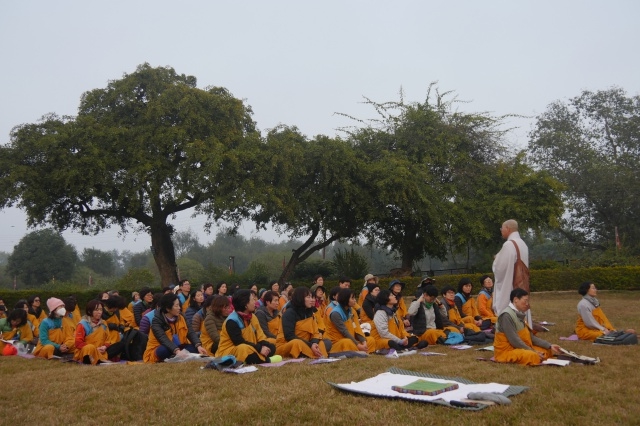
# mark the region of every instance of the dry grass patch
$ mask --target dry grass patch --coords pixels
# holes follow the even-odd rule
[[[532,300],[534,318],[557,323],[543,337],[577,353],[601,357],[602,363],[595,366],[571,365],[567,367],[525,367],[475,361],[478,356],[489,357],[489,353],[471,350],[461,351],[435,346],[428,349],[448,354],[441,357],[409,356],[391,360],[378,356],[313,366],[306,363],[286,365],[280,368],[260,368],[258,372],[242,375],[225,374],[210,370],[202,370],[199,363],[90,367],[40,360],[26,360],[16,357],[0,357],[0,374],[5,390],[0,412],[3,424],[140,424],[205,425],[243,424],[260,425],[327,424],[371,425],[388,424],[442,424],[443,420],[466,425],[507,424],[638,424],[640,376],[638,369],[639,346],[615,347],[596,346],[585,342],[559,342],[558,337],[571,335],[576,316],[577,293],[534,293]],[[439,375],[464,377],[477,382],[494,382],[531,387],[528,391],[512,398],[512,405],[471,412],[427,404],[371,398],[335,391],[325,381],[340,383],[363,380],[385,371],[391,366]],[[640,327],[639,292],[601,292],[599,298],[608,317],[616,326]]]

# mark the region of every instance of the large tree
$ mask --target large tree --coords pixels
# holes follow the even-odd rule
[[[8,167],[0,176],[0,188],[5,196],[0,202],[0,207],[16,204],[27,212],[29,225],[49,224],[60,230],[71,228],[93,235],[115,224],[125,234],[133,224],[135,230],[149,232],[154,257],[164,286],[177,281],[175,257],[170,220],[176,213],[191,209],[205,213],[214,220],[221,218],[233,220],[247,207],[245,190],[251,190],[253,185],[244,183],[250,178],[252,155],[259,143],[259,135],[251,118],[251,110],[222,87],[196,88],[196,77],[177,74],[171,67],[152,67],[144,63],[133,73],[124,75],[122,79],[109,82],[106,88],[89,91],[82,95],[77,117],[45,116],[39,123],[19,125],[11,131],[10,144],[1,148],[0,161]]]
[[[285,280],[298,264],[314,253],[341,239],[355,238],[360,234],[374,207],[371,203],[371,172],[364,161],[357,156],[350,144],[338,138],[332,138],[320,135],[310,139],[301,134],[296,127],[279,126],[268,133],[263,149],[262,171],[260,180],[264,185],[258,201],[259,207],[251,217],[259,228],[271,223],[279,233],[286,234],[292,239],[303,238],[303,244],[294,249],[280,277],[281,282]]]
[[[78,257],[74,247],[66,243],[63,237],[56,231],[49,229],[45,229],[27,233],[15,247],[8,259],[7,274],[11,277],[17,276],[21,282],[27,285],[40,285],[55,279],[63,281],[70,279],[73,273]]]
[[[614,245],[616,227],[623,245],[633,252],[640,252],[640,169],[640,96],[628,96],[620,87],[594,92],[586,90],[576,97],[567,101],[557,101],[549,105],[546,111],[537,118],[537,122],[530,136],[529,150],[535,163],[566,185],[564,195],[567,205],[567,212],[561,228],[564,234],[571,242],[601,250]]]
[[[555,182],[544,174],[535,172],[518,161],[506,157],[503,139],[502,120],[487,113],[466,113],[454,109],[455,101],[448,92],[441,94],[432,85],[424,102],[417,103],[393,102],[381,103],[369,102],[381,116],[362,128],[351,132],[351,139],[358,150],[374,170],[375,204],[378,214],[365,232],[370,241],[394,249],[402,260],[401,267],[405,274],[411,272],[415,262],[427,255],[443,260],[448,254],[486,245],[497,234],[498,224],[510,217],[522,218],[526,225],[533,226],[553,222],[562,210]],[[539,202],[546,208],[536,208]]]

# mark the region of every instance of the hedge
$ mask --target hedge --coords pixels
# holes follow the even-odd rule
[[[531,291],[535,292],[546,291],[576,291],[581,283],[585,281],[591,281],[595,282],[599,290],[640,290],[640,266],[627,266],[625,267],[600,267],[577,269],[566,269],[532,270],[530,277]],[[32,295],[39,295],[43,302],[42,306],[46,307],[46,300],[50,297],[56,297],[62,299],[71,295],[75,295],[81,309],[90,300],[96,297],[98,289],[77,290],[61,289],[57,291],[49,289],[43,290],[36,289],[22,290],[0,289],[0,297],[8,308],[10,310],[19,299],[26,299]],[[474,285],[473,293],[477,293],[480,287],[479,280],[483,274],[450,275],[436,275],[436,287],[441,288],[447,284],[457,289],[457,284],[461,278],[469,277]],[[407,284],[402,295],[407,296],[413,295],[421,281],[421,277],[402,277],[398,278]],[[353,279],[351,287],[357,295],[364,286],[364,279]],[[394,278],[380,278],[380,286],[385,289]],[[338,285],[337,281],[327,280],[324,285],[328,289]],[[123,290],[119,292],[128,301],[130,300],[131,290]],[[161,289],[153,289],[154,293]]]

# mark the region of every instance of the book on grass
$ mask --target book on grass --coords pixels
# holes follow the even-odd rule
[[[392,390],[403,393],[418,395],[434,396],[446,392],[458,389],[459,387],[458,383],[447,382],[443,383],[430,381],[422,379],[420,379],[403,386],[392,386]]]

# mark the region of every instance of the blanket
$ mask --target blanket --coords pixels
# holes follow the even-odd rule
[[[478,392],[495,392],[509,397],[523,392],[529,388],[522,386],[513,386],[495,383],[476,383],[460,377],[448,377],[425,373],[411,371],[392,367],[389,371],[359,382],[354,382],[346,384],[339,384],[328,382],[328,384],[339,390],[370,396],[385,398],[399,398],[414,401],[444,405],[450,407],[476,411],[485,408],[489,405],[481,404],[468,406],[459,402],[466,399],[469,393]],[[392,390],[392,386],[405,386],[416,381],[416,377],[429,379],[429,381],[441,383],[454,382],[459,388],[433,396],[425,395],[416,395],[409,393],[400,393]]]

